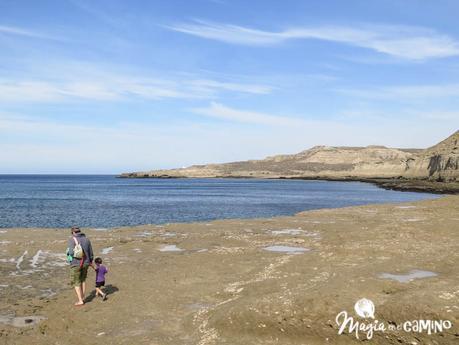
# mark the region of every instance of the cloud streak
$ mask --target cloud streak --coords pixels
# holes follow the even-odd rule
[[[455,39],[432,30],[421,28],[405,26],[388,26],[390,25],[352,27],[336,26],[325,26],[302,28],[293,28],[277,32],[260,30],[236,25],[215,23],[203,21],[197,21],[191,24],[185,23],[167,26],[168,29],[187,34],[228,43],[255,46],[266,46],[279,44],[290,40],[313,39],[335,42],[370,49],[376,52],[408,60],[423,60],[433,58],[440,58],[459,55],[459,43]]]
[[[234,122],[263,125],[276,126],[306,126],[310,123],[302,119],[282,116],[268,114],[264,113],[245,110],[239,110],[225,106],[216,102],[212,102],[207,108],[195,108],[191,110],[194,114],[202,115],[213,118]]]
[[[354,97],[381,100],[396,100],[400,101],[413,100],[440,99],[451,98],[455,98],[459,97],[459,84],[454,83],[452,84],[448,84],[416,85],[394,86],[377,88],[355,89],[339,89],[338,92]]]
[[[4,34],[11,35],[27,37],[31,38],[48,39],[53,40],[57,40],[58,38],[44,34],[27,29],[17,27],[0,25],[0,34]]]
[[[102,78],[88,78],[56,80],[51,81],[43,80],[23,80],[0,79],[0,100],[6,102],[60,102],[70,100],[83,100],[106,101],[141,99],[159,100],[164,99],[210,99],[217,98],[219,94],[226,92],[253,94],[269,94],[273,88],[263,85],[229,82],[206,79],[190,79],[175,80],[152,78],[142,78],[107,75]]]

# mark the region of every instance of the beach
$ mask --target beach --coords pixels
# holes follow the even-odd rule
[[[134,1],[43,1],[0,1],[0,91],[0,345],[459,345],[459,48],[458,1],[278,1],[206,0]]]
[[[372,205],[310,211],[287,217],[138,226],[108,229],[82,229],[91,240],[96,255],[102,257],[109,270],[107,277],[108,301],[89,297],[85,306],[77,308],[73,306],[75,295],[68,283],[68,270],[64,254],[69,231],[61,229],[1,229],[0,234],[0,265],[2,276],[0,284],[0,344],[74,344],[79,343],[150,344],[357,344],[367,339],[367,332],[350,332],[347,328],[340,334],[336,316],[343,311],[362,323],[378,322],[388,326],[402,326],[408,322],[409,329],[374,331],[368,343],[381,344],[454,344],[459,340],[459,196],[446,196],[439,199],[398,204]],[[415,320],[444,320],[444,329],[439,333],[415,332],[411,326]],[[359,318],[354,310],[354,305],[361,297],[371,300],[375,307],[374,319]],[[87,283],[91,292],[94,288],[95,274],[90,271]]]

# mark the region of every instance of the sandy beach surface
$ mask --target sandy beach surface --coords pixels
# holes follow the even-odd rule
[[[64,253],[69,232],[61,229],[0,229],[0,344],[200,344],[351,344],[364,342],[371,344],[459,344],[459,196],[447,196],[439,199],[412,203],[355,207],[304,212],[294,216],[246,220],[230,220],[183,224],[154,225],[109,229],[83,229],[92,242],[95,253],[103,258],[109,269],[107,277],[108,301],[88,295],[86,306],[74,308],[75,294],[68,284],[68,270]],[[339,327],[335,318],[342,310],[363,324],[377,322],[395,327],[414,320],[447,320],[451,327],[435,334],[395,329],[375,332],[369,341],[365,332],[338,334]],[[361,298],[367,298],[375,304],[375,319],[358,317],[353,305]],[[87,285],[93,290],[95,274],[90,271]]]

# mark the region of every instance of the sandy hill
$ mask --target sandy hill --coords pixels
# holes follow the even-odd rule
[[[121,174],[122,177],[235,177],[290,178],[336,178],[340,179],[353,178],[392,178],[403,177],[419,179],[427,179],[447,181],[455,181],[459,180],[458,166],[459,158],[458,148],[459,130],[450,137],[438,144],[425,150],[388,148],[383,146],[347,147],[316,146],[296,154],[271,156],[261,160],[253,160],[220,164],[193,165],[187,168],[129,173]]]

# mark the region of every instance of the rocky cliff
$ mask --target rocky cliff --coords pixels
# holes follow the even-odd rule
[[[426,178],[437,181],[459,181],[459,131],[456,131],[454,134],[436,145],[425,150],[415,157],[415,159],[409,162],[407,171],[405,175],[412,178]]]
[[[317,146],[299,153],[290,155],[278,155],[259,160],[253,160],[220,164],[195,165],[187,168],[129,173],[122,174],[121,177],[159,177],[163,178],[184,177],[248,177],[271,178],[307,178],[352,179],[393,178],[404,177],[408,178],[441,181],[459,181],[459,153],[458,148],[459,130],[444,141],[426,150],[389,148],[382,146],[352,147],[341,147]]]

